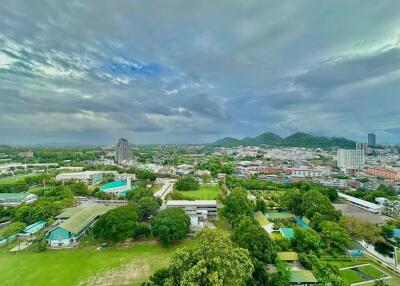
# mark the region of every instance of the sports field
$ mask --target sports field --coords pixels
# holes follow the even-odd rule
[[[220,192],[219,190],[219,186],[215,184],[216,185],[200,185],[200,189],[193,191],[177,191],[180,193],[184,196],[184,199],[197,200],[217,200]]]
[[[142,282],[147,280],[149,276],[156,270],[162,267],[167,266],[171,255],[177,248],[192,245],[192,242],[188,241],[174,247],[164,248],[154,245],[144,245],[127,248],[118,248],[114,247],[97,251],[94,247],[86,247],[68,250],[48,250],[42,253],[32,253],[28,252],[14,253],[0,253],[0,277],[1,285],[17,286],[28,285],[72,285],[138,285]]]

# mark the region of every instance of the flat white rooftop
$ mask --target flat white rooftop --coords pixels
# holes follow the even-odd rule
[[[382,209],[382,208],[380,205],[376,204],[354,197],[338,192],[338,196],[347,200],[352,203],[362,206],[363,206],[372,210],[376,210],[378,211]]]
[[[215,200],[168,200],[166,204],[168,206],[211,206],[209,205],[215,206],[213,205],[217,206],[217,201]]]

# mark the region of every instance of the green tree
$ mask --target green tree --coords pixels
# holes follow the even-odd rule
[[[169,276],[166,280],[165,285],[171,286],[175,285],[188,286],[194,285],[211,286],[235,286],[243,285],[243,282],[250,277],[253,271],[253,267],[247,250],[235,246],[227,234],[219,230],[203,229],[196,234],[194,249],[182,249],[174,253],[171,259],[169,271]]]
[[[68,187],[72,192],[75,196],[88,196],[89,194],[88,186],[81,182],[76,182],[78,183],[72,183],[68,185]]]
[[[159,202],[155,197],[151,196],[152,197],[144,197],[140,198],[138,202],[138,206],[139,214],[142,219],[144,218],[148,218],[150,216],[155,214],[159,208],[160,206]]]
[[[281,261],[277,261],[276,264],[276,272],[272,274],[267,285],[272,286],[289,286],[290,284],[290,270],[288,264]]]
[[[381,235],[381,231],[379,227],[365,220],[359,219],[352,216],[342,216],[340,221],[340,225],[345,228],[349,232],[351,236],[357,240],[363,240],[369,243],[375,243],[379,241],[383,241],[384,240]]]
[[[295,227],[294,232],[295,230],[295,240],[293,240],[293,243],[296,249],[300,252],[317,251],[321,248],[322,244],[322,242],[317,232],[310,228],[304,229],[299,227]]]
[[[151,281],[150,285],[159,286],[164,286],[167,279],[168,279],[169,275],[169,269],[167,268],[162,268],[158,270],[154,273],[154,274],[150,276],[150,281]]]
[[[302,210],[301,211],[302,195],[299,190],[289,190],[284,192],[280,199],[281,204],[291,211],[298,215],[302,215],[304,214]]]
[[[133,205],[129,205],[116,208],[109,211],[100,217],[96,223],[93,229],[93,233],[95,238],[102,239],[113,242],[120,242],[125,240],[128,238],[133,236],[137,227],[138,216],[138,212],[137,208]]]
[[[26,226],[26,224],[21,222],[14,222],[10,224],[1,229],[0,230],[0,238],[7,238],[22,231]]]
[[[328,248],[329,250],[332,246],[333,247],[340,249],[350,245],[351,241],[351,238],[348,232],[337,223],[329,221],[325,221],[321,223],[321,230],[320,234],[323,240]]]
[[[157,177],[156,174],[153,173],[149,171],[145,170],[139,170],[137,173],[137,175],[138,179],[143,180],[155,181]]]
[[[203,183],[205,184],[210,182],[212,177],[210,174],[202,174],[200,177]]]
[[[164,244],[169,244],[173,241],[179,240],[185,237],[189,233],[191,224],[189,216],[182,210],[177,208],[170,208],[162,211],[155,217],[153,219],[151,224],[152,228],[152,232],[155,237],[159,237],[160,241]]]
[[[387,224],[384,224],[381,228],[381,233],[383,237],[387,239],[392,238],[394,233],[395,227],[391,225],[386,223]]]
[[[260,261],[266,264],[272,263],[276,260],[277,253],[274,241],[270,237],[268,234],[260,225],[256,220],[250,217],[244,216],[240,220],[234,229],[232,236],[232,240],[239,246],[248,250],[251,257]]]
[[[179,191],[193,191],[199,189],[199,182],[194,178],[189,176],[179,179],[175,184],[175,188]]]
[[[40,236],[35,238],[32,244],[31,249],[35,250],[37,252],[42,252],[46,250],[47,248],[47,240],[45,236],[44,235],[40,235]]]
[[[224,202],[223,215],[233,224],[242,216],[248,216],[252,217],[253,213],[253,205],[249,199],[247,198],[247,194],[246,190],[240,188],[236,188],[225,198]]]
[[[265,213],[267,209],[266,203],[265,203],[264,199],[259,197],[256,201],[256,205],[255,210],[257,211],[261,211],[259,212]]]

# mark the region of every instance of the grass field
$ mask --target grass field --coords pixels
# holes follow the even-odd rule
[[[195,191],[174,191],[181,193],[184,197],[185,199],[198,200],[214,200],[218,199],[220,193],[219,190],[219,186],[217,185],[200,185],[199,189]]]
[[[343,278],[349,283],[352,284],[352,283],[363,282],[364,280],[357,272],[351,269],[346,269],[344,270],[340,270],[340,273]]]
[[[340,273],[343,278],[350,284],[359,282],[368,281],[372,281],[376,279],[381,278],[387,277],[387,275],[380,270],[376,267],[375,267],[370,264],[362,266],[356,267],[349,269],[340,270]],[[368,278],[364,279],[356,270],[358,270],[367,275]]]
[[[266,225],[270,223],[266,218],[264,214],[259,211],[258,211],[254,213],[254,218],[259,222],[261,226]]]
[[[35,175],[33,174],[29,174],[25,175],[21,175],[5,178],[0,179],[0,183],[3,184],[3,183],[5,184],[14,183],[23,179],[24,178]]]
[[[283,239],[282,235],[280,234],[282,233],[276,232],[272,232],[272,236],[273,240],[279,241]]]
[[[192,241],[187,241],[175,247],[165,248],[154,245],[144,245],[127,248],[119,248],[111,247],[107,249],[97,250],[92,247],[86,247],[68,250],[51,250],[41,253],[32,253],[28,252],[14,253],[0,253],[0,277],[1,285],[17,286],[30,285],[103,285],[137,285],[146,280],[155,270],[168,265],[169,259],[174,250],[184,245],[189,246],[193,245]]]
[[[367,266],[362,266],[357,268],[362,271],[362,272],[375,279],[385,277],[386,275],[381,271],[375,267],[371,265],[365,265]]]

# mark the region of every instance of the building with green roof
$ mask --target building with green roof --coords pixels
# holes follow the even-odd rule
[[[269,220],[274,222],[279,221],[286,221],[293,220],[295,216],[295,215],[289,212],[269,212],[271,213],[266,213],[266,216]]]
[[[277,255],[280,260],[287,262],[295,262],[299,260],[299,256],[297,252],[289,251],[285,251],[287,252],[278,252]]]
[[[284,228],[280,228],[280,232],[284,238],[291,240],[292,239],[295,237],[294,229],[293,228],[289,228],[285,227]]]
[[[101,186],[99,191],[102,191],[114,196],[124,196],[129,191],[136,188],[136,187],[131,185],[131,178],[127,178],[127,180],[125,181],[114,181]]]
[[[294,286],[309,286],[318,285],[318,281],[315,277],[311,271],[307,270],[297,270],[295,271],[291,271],[290,274],[290,284]]]
[[[94,224],[97,219],[113,207],[110,206],[95,205],[97,206],[93,206],[85,208],[77,208],[74,210],[67,210],[71,216],[63,222],[48,233],[48,242],[51,247],[64,247],[73,246],[77,244],[80,238],[86,234]],[[63,217],[67,216],[65,211],[64,214],[59,214]]]

